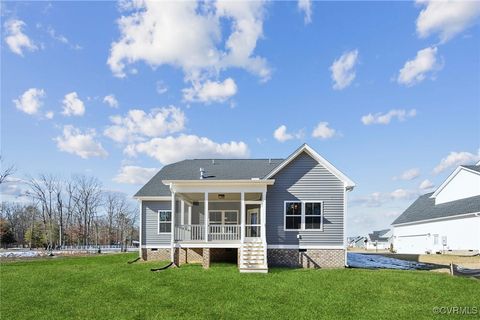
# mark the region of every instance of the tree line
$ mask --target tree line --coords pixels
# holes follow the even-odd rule
[[[80,245],[117,245],[126,246],[138,239],[138,230],[135,225],[138,214],[138,208],[132,205],[126,195],[122,193],[103,190],[101,182],[95,177],[83,175],[75,175],[68,179],[63,179],[53,175],[41,174],[37,177],[29,179],[25,182],[28,188],[23,197],[28,202],[6,202],[2,201],[0,209],[0,234],[2,247],[15,246],[34,248],[43,247],[47,249],[53,249],[61,246]],[[12,168],[7,174],[2,170],[0,184],[8,183],[8,176],[13,172]]]

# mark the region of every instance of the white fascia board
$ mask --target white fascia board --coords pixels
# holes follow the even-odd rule
[[[431,198],[436,198],[439,193],[447,186],[450,181],[454,179],[457,174],[462,170],[478,175],[480,175],[480,173],[476,171],[460,166],[456,168],[447,178],[436,190],[430,197]]]
[[[173,184],[177,186],[222,186],[227,185],[225,186],[247,185],[253,185],[251,186],[260,185],[273,185],[275,181],[274,179],[262,180],[245,180],[247,179],[239,180],[216,180],[200,179],[198,180],[162,180],[162,183],[169,185]]]
[[[171,196],[136,196],[132,198],[143,201],[169,201],[171,200]]]
[[[303,152],[305,152],[308,154],[333,174],[340,180],[344,182],[346,188],[350,190],[357,185],[355,183],[339,170],[307,144],[304,144],[300,147],[279,165],[268,174],[264,179],[269,179],[280,171],[293,160]]]
[[[464,218],[468,218],[469,216],[474,217],[479,217],[480,213],[480,212],[472,212],[474,213],[469,213],[456,215],[445,217],[435,218],[415,221],[402,223],[396,224],[392,224],[393,227],[398,227],[411,225],[428,223],[433,222],[445,220],[452,220]]]

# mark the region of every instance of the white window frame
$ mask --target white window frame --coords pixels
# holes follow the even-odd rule
[[[239,210],[218,210],[213,209],[208,211],[209,212],[208,216],[209,220],[209,226],[210,224],[210,213],[213,212],[221,212],[221,221],[222,223],[218,225],[232,225],[230,224],[226,224],[224,223],[225,219],[225,212],[236,212],[237,218],[236,224],[234,225],[240,225],[240,223]]]
[[[172,215],[172,211],[170,210],[158,210],[157,215],[157,230],[158,234],[168,234],[172,233],[174,226],[172,225],[171,227],[171,231],[169,232],[161,232],[160,229],[160,223],[165,224],[169,223],[172,224]],[[161,223],[160,218],[160,213],[163,212],[169,212],[170,214],[170,220],[169,222],[163,221]]]
[[[284,209],[283,213],[284,227],[284,231],[301,231],[303,226],[304,205],[303,201],[297,200],[287,200],[285,201],[284,202]],[[286,216],[287,206],[286,208],[287,203],[300,203],[301,205],[301,213],[300,218],[301,220],[300,225],[300,229],[287,229],[286,226],[287,214]],[[288,215],[291,216],[298,216],[296,215]]]
[[[285,200],[284,203],[283,219],[284,223],[284,231],[292,231],[296,232],[301,231],[323,231],[324,209],[324,201],[322,200]],[[305,229],[305,219],[306,215],[305,206],[306,203],[319,203],[321,204],[320,225],[320,229]],[[287,229],[286,226],[286,216],[287,218],[286,212],[287,206],[286,208],[287,203],[291,203],[294,202],[300,202],[302,211],[300,216],[301,220],[300,229]]]

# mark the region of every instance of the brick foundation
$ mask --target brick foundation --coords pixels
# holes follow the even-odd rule
[[[268,266],[273,266],[307,268],[343,268],[345,265],[345,251],[342,249],[308,249],[302,252],[297,249],[268,249],[267,252]]]
[[[208,269],[210,266],[210,249],[208,248],[203,248],[203,257],[202,266],[204,269]]]
[[[166,260],[170,261],[171,259],[171,249],[169,248],[147,249],[143,248],[142,251],[142,259],[146,261],[162,261]]]

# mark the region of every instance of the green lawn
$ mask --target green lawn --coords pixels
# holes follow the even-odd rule
[[[189,265],[158,272],[149,272],[150,267],[163,265],[159,263],[144,263],[126,264],[137,254],[119,254],[115,255],[72,258],[58,258],[42,260],[4,263],[0,265],[1,319],[165,319],[174,318],[195,319],[277,319],[281,318],[292,319],[389,319],[430,319],[435,317],[432,311],[433,307],[467,306],[480,308],[480,281],[423,271],[405,271],[342,269],[334,270],[270,269],[269,274],[240,274],[235,265],[215,264],[207,271],[196,265]],[[463,316],[437,315],[441,319],[459,318]]]

